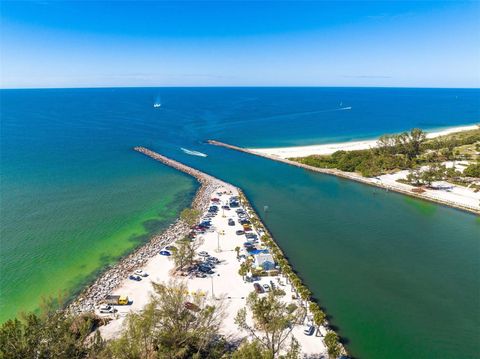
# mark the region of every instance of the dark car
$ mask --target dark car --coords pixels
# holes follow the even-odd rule
[[[209,274],[213,274],[214,273],[211,268],[210,268],[206,266],[200,266],[198,270],[203,273]]]
[[[238,235],[243,235],[246,233],[242,230],[237,230],[236,233]]]
[[[228,221],[228,225],[230,226],[234,226],[235,224],[234,220],[233,219],[229,219]]]
[[[256,292],[258,294],[264,293],[264,290],[262,286],[258,283],[254,283],[253,285]]]
[[[220,263],[220,260],[218,258],[214,257],[210,257],[206,259],[206,262],[216,264]]]
[[[197,312],[201,311],[200,310],[200,309],[196,304],[189,302],[185,302],[184,305],[185,308],[192,311]]]

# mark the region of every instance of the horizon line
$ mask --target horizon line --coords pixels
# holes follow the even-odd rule
[[[123,88],[127,89],[142,88],[379,88],[402,89],[449,89],[480,90],[480,87],[442,87],[420,86],[351,86],[329,85],[280,85],[276,86],[272,85],[243,85],[245,86],[227,85],[223,86],[213,85],[194,86],[188,85],[171,85],[169,86],[161,85],[159,86],[90,86],[68,87],[6,87],[4,88],[0,87],[0,90],[44,90],[89,89],[114,89]]]

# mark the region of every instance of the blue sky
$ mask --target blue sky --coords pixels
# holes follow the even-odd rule
[[[107,2],[85,1],[0,1],[1,32],[0,53],[1,88],[43,87],[156,86],[389,86],[412,87],[480,87],[480,1],[403,1],[353,2],[336,1],[298,2],[248,1],[143,2],[113,1]]]

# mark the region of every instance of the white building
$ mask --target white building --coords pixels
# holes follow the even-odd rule
[[[273,258],[271,254],[267,253],[260,253],[254,256],[255,262],[255,267],[261,267],[265,270],[270,270],[275,268],[275,263]]]

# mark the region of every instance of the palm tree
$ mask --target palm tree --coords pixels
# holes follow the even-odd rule
[[[310,290],[302,284],[298,289],[299,294],[302,300],[306,302],[304,304],[302,301],[302,305],[304,305],[307,309],[307,304],[309,297],[310,299],[311,294]]]
[[[239,258],[240,247],[238,246],[234,248],[236,249],[235,250],[237,259]]]
[[[316,326],[316,336],[318,336],[320,326],[324,324],[326,317],[325,313],[321,310],[317,303],[312,302],[309,306],[310,311],[313,315],[313,319],[314,323]]]
[[[243,280],[245,280],[245,277],[248,273],[248,268],[245,262],[243,263],[241,263],[238,273],[240,274],[238,275],[241,275]]]

